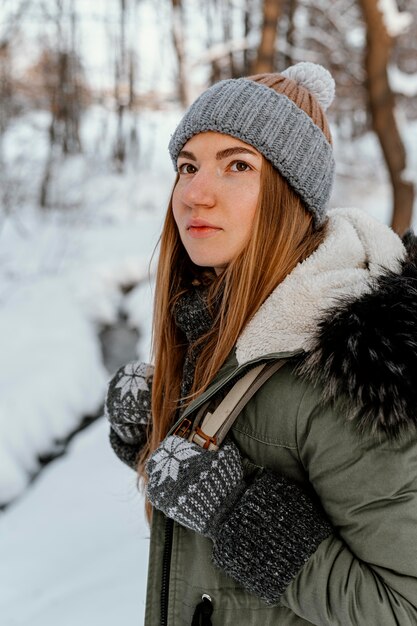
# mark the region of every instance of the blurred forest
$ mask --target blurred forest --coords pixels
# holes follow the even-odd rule
[[[333,127],[345,141],[359,137],[372,129],[377,135],[392,186],[392,227],[401,234],[410,226],[414,196],[413,178],[407,169],[407,158],[399,120],[417,120],[417,3],[403,0],[185,0],[34,0],[0,0],[0,197],[2,217],[17,216],[26,199],[23,155],[20,169],[12,168],[3,148],[3,137],[16,120],[33,112],[48,112],[48,148],[42,155],[42,166],[36,181],[36,203],[43,209],[58,205],[50,187],[68,156],[81,153],[85,148],[80,130],[82,118],[94,107],[101,107],[113,115],[114,123],[106,130],[108,141],[101,143],[97,137],[96,147],[113,171],[121,172],[131,163],[140,164],[143,155],[138,121],[144,110],[164,111],[187,106],[203,88],[220,79],[281,70],[291,64],[304,60],[321,63],[331,71],[337,83],[337,98],[329,113]],[[34,147],[28,142],[26,151],[31,152]]]

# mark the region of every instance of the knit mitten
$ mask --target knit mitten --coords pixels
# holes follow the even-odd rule
[[[282,476],[266,471],[248,488],[223,523],[216,528],[214,535],[213,562],[252,593],[259,596],[268,604],[278,604],[285,589],[316,550],[321,542],[333,533],[333,529],[317,502],[294,482]]]
[[[109,383],[105,403],[105,413],[111,425],[110,434],[110,442],[115,452],[119,458],[131,467],[136,468],[138,455],[146,440],[148,427],[151,420],[151,402],[153,371],[153,366],[138,361],[129,363],[118,370]]]
[[[332,534],[333,529],[317,502],[293,481],[265,470],[250,486],[244,482],[241,460],[238,449],[232,442],[227,442],[216,452],[208,451],[177,436],[168,436],[148,460],[146,469],[149,477],[147,495],[152,504],[180,524],[213,539],[213,562],[252,593],[259,596],[268,604],[277,604],[286,588],[324,539]]]
[[[241,460],[238,449],[233,443],[227,442],[216,452],[208,451],[177,436],[168,436],[148,460],[147,467],[149,479],[147,496],[153,505],[182,525],[211,538],[213,542],[213,562],[250,592],[260,597],[268,604],[277,604],[286,588],[325,538],[332,534],[333,529],[317,501],[290,479],[266,470],[249,485],[244,482]]]
[[[201,534],[211,537],[225,515],[244,489],[242,465],[238,449],[232,442],[226,442],[218,451],[208,451],[180,437],[173,435],[166,438],[148,460],[146,468],[148,475],[147,497],[154,506],[182,525]]]

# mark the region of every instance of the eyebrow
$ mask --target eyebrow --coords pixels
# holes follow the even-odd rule
[[[232,147],[220,151],[216,153],[216,160],[221,160],[228,157],[232,156],[236,154],[245,154],[243,153],[251,154],[255,156],[259,156],[255,152],[247,148],[243,147]],[[177,158],[183,157],[197,162],[197,159],[193,153],[186,150],[181,150]]]

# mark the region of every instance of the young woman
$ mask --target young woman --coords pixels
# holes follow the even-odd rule
[[[325,68],[305,62],[283,72],[222,81],[204,92],[189,109],[171,138],[170,149],[177,175],[162,234],[154,310],[154,367],[134,362],[120,369],[110,383],[106,401],[112,447],[145,480],[152,523],[146,616],[146,626],[225,625],[411,626],[417,624],[417,335],[416,248],[411,235],[406,246],[390,229],[357,210],[327,210],[334,171],[330,132],[324,111],[333,99],[334,82]],[[208,399],[216,405],[240,376],[261,362],[286,361],[243,408],[219,451],[206,450],[180,436],[179,427]]]

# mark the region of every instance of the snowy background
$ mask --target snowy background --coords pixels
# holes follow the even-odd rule
[[[169,159],[163,149],[168,132],[166,119],[142,121],[155,148],[153,159],[139,171],[128,171],[122,176],[101,171],[84,174],[92,167],[87,154],[68,168],[59,183],[64,198],[74,192],[83,197],[83,208],[73,212],[49,211],[45,215],[29,204],[16,218],[5,220],[0,235],[0,339],[2,347],[0,369],[0,504],[7,505],[0,514],[0,626],[24,624],[107,625],[130,618],[132,623],[142,623],[148,535],[134,473],[118,461],[107,444],[107,421],[101,416],[88,427],[68,438],[81,425],[101,415],[106,384],[111,374],[125,359],[148,358],[150,329],[153,267],[149,260],[157,241],[173,175]],[[43,120],[30,117],[21,120],[6,135],[9,167],[28,141],[41,151],[47,128],[42,129]],[[90,133],[96,120],[86,119],[86,127]],[[53,455],[57,459],[43,465]]]
[[[152,256],[159,235],[174,176],[167,150],[168,139],[183,111],[176,104],[159,111],[143,111],[137,121],[141,155],[118,172],[99,154],[105,154],[117,119],[103,106],[95,105],[83,117],[81,127],[83,153],[56,160],[50,196],[56,205],[46,211],[38,209],[36,195],[48,150],[48,113],[38,110],[19,115],[0,137],[0,182],[19,202],[19,212],[0,216],[0,520],[0,626],[108,626],[143,623],[149,529],[144,521],[142,496],[137,492],[135,474],[116,459],[108,443],[108,426],[102,414],[106,383],[120,364],[133,359],[148,360],[155,260]],[[337,164],[337,178],[331,204],[335,206],[359,206],[387,224],[390,220],[391,190],[377,140],[370,132],[352,141],[333,126]],[[417,122],[409,122],[398,112],[398,119],[408,153],[408,176],[417,180]],[[100,54],[100,38],[94,52]]]

